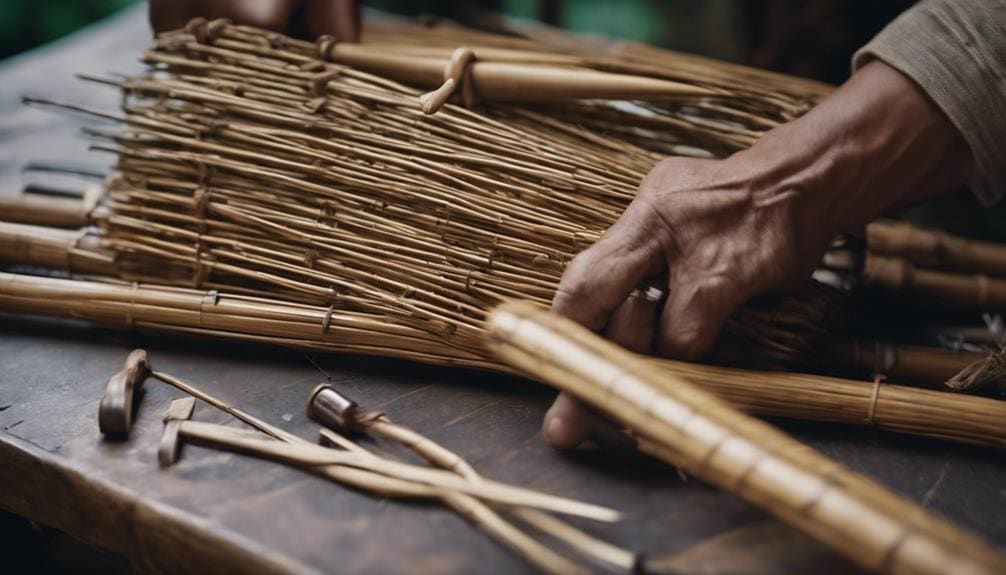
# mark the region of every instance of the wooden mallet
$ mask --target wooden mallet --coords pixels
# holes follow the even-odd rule
[[[127,437],[131,428],[134,408],[134,396],[151,372],[146,351],[142,349],[135,349],[127,357],[121,370],[110,378],[100,401],[98,418],[100,431],[104,435],[123,438]]]

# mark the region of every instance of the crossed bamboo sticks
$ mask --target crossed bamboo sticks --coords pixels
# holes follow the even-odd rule
[[[185,393],[189,397],[173,401],[165,418],[165,432],[159,452],[161,466],[174,465],[178,460],[179,439],[297,466],[343,485],[385,497],[440,500],[542,572],[557,574],[588,573],[587,568],[548,547],[502,516],[498,506],[528,524],[554,537],[583,555],[624,570],[632,569],[637,560],[635,554],[595,538],[545,511],[579,515],[601,521],[615,520],[618,514],[608,509],[497,483],[481,476],[459,456],[408,428],[392,423],[385,414],[373,413],[340,423],[318,416],[315,407],[318,390],[311,392],[307,411],[324,426],[320,437],[329,447],[318,446],[256,417],[166,372],[148,367],[150,377],[161,381]],[[399,443],[411,449],[442,471],[401,463],[368,450],[341,433],[358,433],[362,431]],[[196,398],[252,427],[254,431],[190,420]],[[335,394],[330,385],[319,386],[327,393]]]

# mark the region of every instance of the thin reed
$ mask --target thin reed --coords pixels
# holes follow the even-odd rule
[[[481,355],[482,321],[488,309],[509,297],[548,303],[568,260],[601,236],[625,209],[646,172],[668,151],[720,156],[745,146],[772,124],[756,118],[784,116],[776,92],[759,99],[749,91],[734,94],[717,85],[714,94],[684,102],[633,103],[583,99],[562,107],[488,104],[472,111],[450,103],[430,117],[419,110],[417,89],[319,58],[319,46],[242,26],[196,21],[187,29],[161,37],[144,58],[151,72],[116,83],[125,95],[121,129],[91,131],[119,156],[116,173],[109,179],[104,207],[93,219],[101,229],[102,247],[116,254],[116,275],[123,280],[227,290],[351,311],[398,329],[425,332],[418,345],[431,356],[467,359]],[[841,294],[813,283],[770,312],[741,314],[726,328],[741,358],[812,363],[813,342],[845,319]],[[372,52],[394,51],[381,43],[364,46]],[[577,69],[589,69],[591,61],[582,58]],[[390,338],[383,347],[406,345]]]

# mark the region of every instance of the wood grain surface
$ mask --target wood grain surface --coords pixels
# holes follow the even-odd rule
[[[146,347],[154,366],[194,383],[265,420],[310,439],[318,432],[302,411],[309,391],[326,377],[301,352],[105,331],[78,323],[0,315],[0,507],[124,555],[143,571],[406,573],[520,573],[528,568],[458,517],[440,507],[378,500],[283,466],[194,446],[183,447],[181,461],[167,471],[158,468],[156,452],[164,410],[180,393],[158,382],[148,382],[129,442],[104,441],[97,429],[97,404],[105,384],[133,347]],[[703,573],[854,572],[842,559],[734,498],[693,480],[683,481],[673,468],[636,454],[598,450],[558,453],[544,446],[539,434],[540,421],[554,393],[546,388],[513,378],[375,359],[319,355],[316,360],[340,391],[455,450],[488,477],[614,507],[628,514],[622,523],[604,526],[573,520],[577,525],[627,547],[644,550],[662,572]],[[86,181],[22,171],[29,162],[54,160],[101,171],[110,158],[86,152],[87,142],[76,133],[82,122],[66,115],[20,106],[22,93],[72,100],[114,109],[116,94],[75,80],[74,72],[99,74],[136,69],[135,57],[149,39],[142,5],[57,44],[0,64],[0,192],[10,195],[27,186],[76,187]],[[1002,452],[834,426],[785,423],[785,429],[834,458],[1001,545],[1006,545],[1006,466]],[[235,425],[227,417],[199,404],[193,419]]]

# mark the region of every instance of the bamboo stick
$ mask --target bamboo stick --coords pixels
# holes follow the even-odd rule
[[[181,426],[180,433],[187,437],[239,452],[245,452],[279,461],[312,467],[347,466],[377,473],[402,480],[427,484],[434,487],[456,491],[505,505],[531,507],[590,519],[603,522],[612,522],[620,519],[619,513],[609,508],[545,494],[488,480],[476,483],[467,481],[452,473],[383,459],[360,456],[356,453],[335,450],[306,443],[289,443],[271,438],[257,438],[241,433],[232,433],[234,429],[224,426],[193,421],[185,421]]]
[[[448,470],[470,481],[479,482],[483,479],[468,462],[452,451],[411,429],[394,423],[382,412],[361,412],[356,403],[337,392],[331,385],[321,384],[312,391],[308,404],[308,415],[324,425],[333,426],[340,431],[350,431],[363,432],[401,444],[435,466]],[[517,508],[511,511],[525,522],[565,543],[575,549],[597,560],[628,570],[636,564],[635,554],[598,539],[560,520],[538,510]],[[512,542],[523,548],[531,548],[533,556],[541,555],[542,551],[534,551],[539,544],[529,538]],[[463,505],[469,506],[474,502],[460,501]]]
[[[489,348],[517,368],[576,396],[640,435],[642,448],[769,511],[829,545],[868,569],[898,573],[998,573],[1006,569],[1006,558],[979,538],[961,531],[867,479],[853,473],[800,444],[765,423],[747,417],[686,381],[656,370],[636,356],[605,341],[580,326],[528,304],[514,303],[499,307],[489,319]]]
[[[335,465],[313,470],[335,481],[365,491],[391,497],[430,498],[439,498],[467,519],[483,529],[492,537],[521,556],[543,572],[556,574],[584,572],[578,565],[557,554],[502,519],[496,512],[476,498],[461,493],[381,475],[376,472]],[[305,440],[249,414],[163,371],[151,370],[150,376],[166,383],[229,414],[259,431],[280,441],[296,444],[308,444]],[[323,437],[334,445],[360,456],[379,459],[376,455],[347,439],[327,429],[323,429]],[[531,510],[515,508],[514,513],[535,513]],[[189,431],[180,428],[181,433]]]
[[[927,269],[984,274],[995,277],[1006,277],[1006,247],[996,244],[954,236],[944,231],[917,226],[905,221],[879,220],[867,225],[866,236],[869,250],[877,254],[902,258]]]
[[[105,283],[0,273],[0,310],[13,313],[69,316],[116,328],[149,330],[336,352],[388,356],[441,365],[462,366],[506,372],[510,369],[480,352],[455,349],[448,341],[421,329],[393,323],[365,313],[252,296],[139,284]],[[744,411],[760,415],[876,426],[881,429],[1006,448],[1006,402],[886,384],[876,386],[865,382],[806,374],[761,372],[688,363],[652,358],[653,365],[661,371],[689,379]]]
[[[864,285],[908,296],[914,300],[928,306],[955,309],[971,309],[998,312],[1006,311],[1006,279],[990,278],[984,274],[968,275],[929,270],[919,268],[907,260],[871,254],[867,254],[862,276]]]
[[[63,270],[73,273],[113,276],[118,274],[115,264],[115,254],[100,247],[100,241],[97,235],[85,230],[73,230],[13,223],[0,220],[0,262],[18,265],[36,266],[56,270]]]
[[[957,375],[968,366],[987,358],[990,354],[973,352],[956,352],[930,347],[895,344],[889,342],[833,339],[824,342],[825,352],[832,365],[844,372],[861,375],[879,374],[894,380],[902,380],[906,379],[934,385],[941,385]]]
[[[72,229],[78,229],[89,225],[89,214],[93,207],[78,199],[34,194],[24,194],[12,197],[0,197],[0,211],[5,221],[25,224]]]

